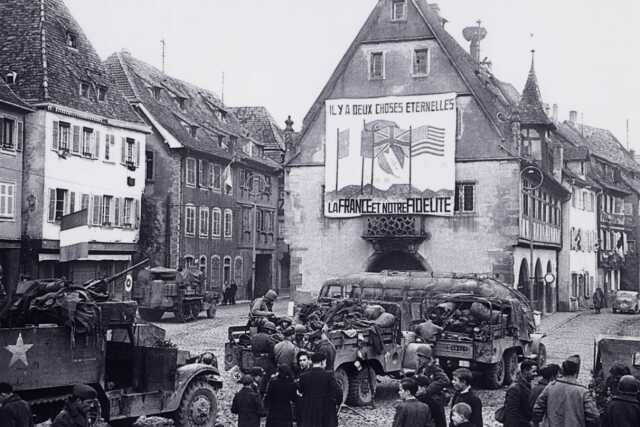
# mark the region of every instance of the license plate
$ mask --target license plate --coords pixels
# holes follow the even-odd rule
[[[469,368],[470,366],[470,362],[468,361],[462,360],[458,362],[458,364],[460,367],[464,367]]]

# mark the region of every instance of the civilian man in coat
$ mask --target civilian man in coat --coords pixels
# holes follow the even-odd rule
[[[399,394],[402,402],[397,405],[392,427],[433,427],[433,422],[429,406],[425,403],[420,401],[415,397],[418,389],[418,383],[412,378],[401,380]]]
[[[607,405],[604,415],[602,417],[602,427],[635,427],[640,426],[640,403],[638,396],[640,385],[637,379],[631,375],[625,375],[619,380],[617,393]]]
[[[260,395],[253,389],[253,378],[249,375],[244,375],[239,382],[244,386],[235,395],[232,402],[231,412],[238,415],[238,427],[260,427],[260,421],[266,414]]]
[[[268,411],[266,423],[266,427],[292,427],[293,423],[293,414],[292,405],[297,399],[297,387],[294,381],[294,376],[293,372],[289,366],[285,364],[278,364],[278,373],[270,380],[265,394],[264,401],[265,406]]]
[[[520,365],[520,371],[515,382],[510,385],[506,392],[504,408],[505,408],[505,416],[504,427],[529,427],[532,415],[532,408],[530,404],[531,394],[532,389],[531,382],[536,377],[537,363],[531,360],[525,359]]]
[[[302,373],[299,380],[298,389],[302,397],[300,403],[300,427],[337,427],[338,423],[337,411],[342,399],[342,392],[336,381],[334,374],[326,370],[326,356],[322,353],[313,353],[311,357],[312,364],[312,368]]]
[[[579,359],[572,356],[563,362],[561,367],[562,377],[551,383],[545,388],[536,401],[533,410],[533,423],[538,423],[546,417],[549,427],[578,427],[597,426],[599,422],[599,412],[593,399],[588,389],[576,382],[580,367]]]
[[[11,385],[7,383],[0,383],[0,425],[8,427],[33,427],[34,423],[33,422],[32,413],[29,404],[14,393]]]

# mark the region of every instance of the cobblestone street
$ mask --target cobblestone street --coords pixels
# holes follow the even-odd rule
[[[593,344],[595,336],[599,334],[640,334],[640,315],[628,315],[612,314],[608,310],[597,316],[592,312],[570,313],[558,313],[542,320],[541,330],[548,335],[542,340],[546,344],[549,363],[560,363],[569,355],[580,354],[582,361],[580,380],[584,385],[588,384],[593,355]],[[175,323],[168,314],[157,325],[167,330],[167,337],[181,348],[195,353],[208,349],[214,349],[222,369],[224,358],[224,344],[227,338],[227,326],[245,324],[249,305],[245,304],[219,307],[215,320],[202,317],[197,321],[183,324]],[[397,392],[397,381],[379,377],[380,382],[376,396],[375,408],[343,408],[340,415],[340,426],[390,426],[394,415],[394,403],[398,397]],[[483,402],[484,410],[484,421],[487,426],[500,425],[493,422],[493,413],[503,402],[505,390],[480,390],[479,394]],[[219,398],[223,420],[232,425],[235,419],[229,412],[230,401],[238,386],[231,373],[222,371],[225,384]],[[282,299],[277,302],[274,311],[281,315],[285,315],[288,299]]]

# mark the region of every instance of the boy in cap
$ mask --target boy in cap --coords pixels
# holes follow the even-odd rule
[[[238,427],[259,427],[261,420],[266,414],[260,395],[253,389],[254,378],[249,375],[244,375],[239,382],[244,386],[235,394],[232,402],[231,413],[238,415]]]
[[[430,383],[429,379],[423,375],[417,375],[415,379],[418,386],[418,390],[416,394],[416,398],[429,406],[435,427],[446,427],[446,417],[444,407],[437,400],[432,398],[427,392],[428,387]]]
[[[0,422],[3,422],[2,426],[11,427],[32,427],[33,425],[32,413],[29,404],[14,393],[11,385],[7,383],[0,383]]]
[[[466,403],[460,402],[453,406],[451,415],[452,421],[451,425],[458,427],[474,427],[470,421],[472,414],[472,410],[470,406]]]
[[[97,394],[94,388],[84,384],[78,384],[73,387],[72,394],[65,403],[64,407],[54,420],[51,427],[89,427],[89,413],[95,402]]]

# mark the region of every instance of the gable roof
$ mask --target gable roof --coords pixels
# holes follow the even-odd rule
[[[213,92],[173,77],[134,57],[125,51],[110,55],[105,63],[121,91],[127,97],[128,101],[138,106],[148,116],[155,126],[160,126],[181,144],[191,149],[231,160],[234,153],[225,147],[220,147],[218,137],[236,137],[240,141],[247,141],[250,133],[244,129],[234,114],[230,113],[219,98]],[[269,159],[261,159],[249,156],[236,149],[236,156],[267,166],[280,168],[278,164]],[[191,135],[191,126],[196,127],[195,136]],[[153,90],[159,91],[159,97],[154,96]],[[179,105],[182,98],[184,105]]]
[[[230,107],[230,109],[239,120],[243,127],[247,129],[253,137],[257,139],[263,143],[266,150],[275,150],[284,151],[285,148],[283,130],[277,124],[275,120],[269,112],[264,106],[245,106],[241,107]]]
[[[582,138],[564,123],[558,123],[555,130],[553,130],[553,139],[561,143],[562,143],[564,152],[564,160],[569,161],[587,160],[589,156],[589,151],[585,142],[579,140]]]
[[[589,149],[591,153],[609,162],[630,170],[636,173],[640,173],[640,166],[632,156],[609,130],[581,124],[564,121],[563,127],[568,135],[575,141],[576,145],[581,145]]]
[[[13,89],[22,99],[33,104],[44,103],[57,104],[103,117],[138,124],[144,123],[118,91],[106,71],[92,45],[62,0],[3,0],[0,4],[0,71],[3,75],[9,72],[16,72],[18,77]],[[82,82],[89,84],[89,97],[80,97],[80,86]],[[106,97],[104,101],[97,101],[97,87],[106,87]],[[77,48],[67,46],[67,35],[74,35]]]
[[[511,129],[509,114],[516,105],[512,102],[513,92],[507,85],[499,81],[489,72],[478,65],[472,58],[443,27],[443,21],[436,11],[423,0],[407,0],[407,8],[408,38],[432,38],[436,40],[482,110],[492,127],[502,139],[510,137]],[[324,102],[334,90],[341,76],[361,44],[373,41],[401,41],[406,38],[404,31],[400,34],[395,26],[395,33],[387,30],[388,23],[382,23],[387,15],[384,6],[387,0],[380,0],[376,5],[338,64],[324,87],[314,102],[303,120],[302,137],[321,111]],[[485,151],[493,151],[486,154],[493,157],[505,157],[505,153],[500,151],[497,146],[492,148],[487,146]],[[425,26],[419,25],[412,20],[418,18]]]
[[[0,76],[0,105],[4,104],[20,109],[24,111],[34,111],[30,106],[17,96]]]
[[[542,125],[550,127],[554,126],[553,122],[548,117],[544,110],[540,91],[535,72],[534,61],[534,51],[532,51],[531,65],[527,80],[518,107],[519,115],[521,124],[528,125]]]

